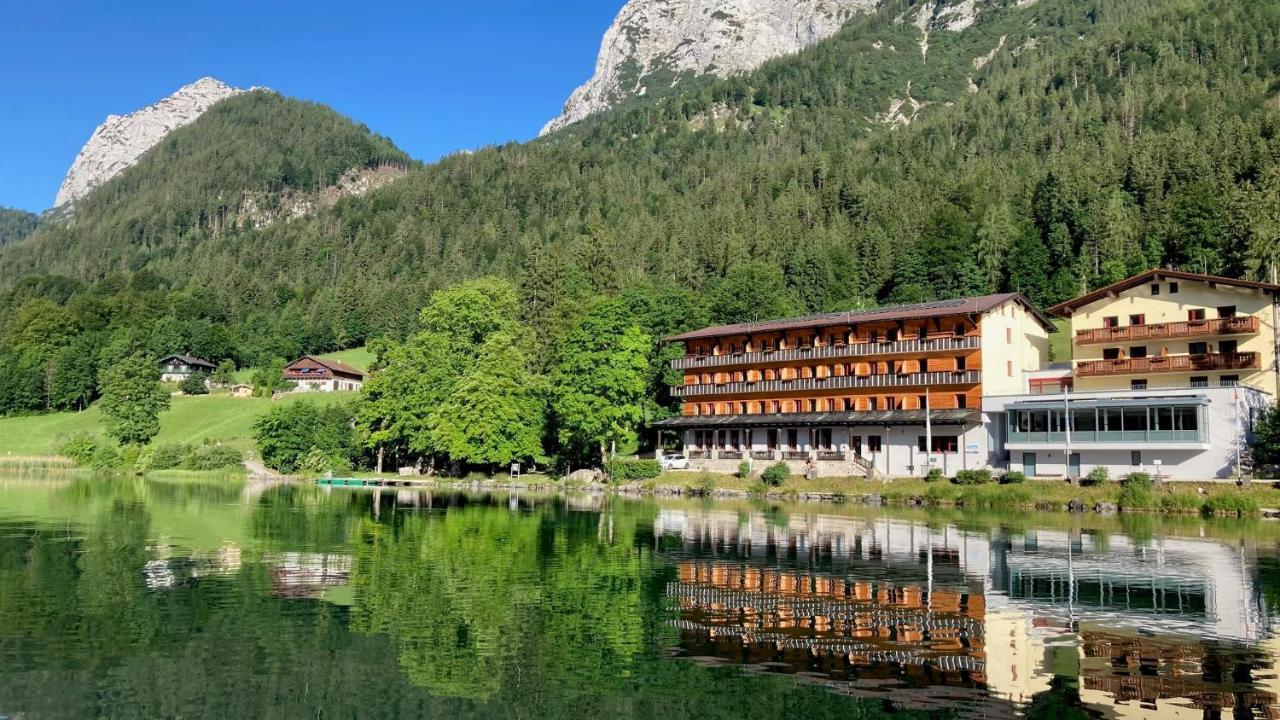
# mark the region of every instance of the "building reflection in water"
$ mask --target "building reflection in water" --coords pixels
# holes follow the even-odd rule
[[[776,520],[765,514],[691,510],[662,510],[654,528],[679,571],[666,591],[677,612],[681,655],[703,662],[738,663],[759,671],[793,673],[850,694],[886,698],[905,708],[953,708],[966,717],[1016,716],[1066,683],[1078,689],[1078,706],[1092,716],[1125,718],[1280,717],[1275,662],[1280,652],[1261,594],[1254,552],[1215,541],[1192,538],[1157,538],[1143,544],[1121,536],[1091,537],[1065,531],[978,532],[885,519],[872,520],[813,515]]]

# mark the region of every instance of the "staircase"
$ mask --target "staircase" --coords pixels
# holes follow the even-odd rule
[[[857,454],[852,454],[852,458],[855,465],[864,471],[865,476],[869,480],[874,480],[881,479],[881,474],[873,464],[868,460]]]

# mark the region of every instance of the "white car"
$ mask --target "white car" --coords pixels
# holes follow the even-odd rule
[[[661,467],[665,470],[686,470],[690,467],[688,458],[684,455],[680,454],[663,455],[660,461]]]

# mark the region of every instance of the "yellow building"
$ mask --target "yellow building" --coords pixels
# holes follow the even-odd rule
[[[1275,396],[1277,392],[1276,334],[1278,285],[1170,270],[1151,270],[1049,308],[1050,313],[1071,320],[1075,391],[1080,392],[1143,390],[1161,388],[1199,388],[1247,385]]]

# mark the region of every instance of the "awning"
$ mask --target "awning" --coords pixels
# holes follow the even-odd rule
[[[924,425],[926,412],[921,410],[885,411],[720,415],[698,416],[682,416],[656,422],[650,427],[666,430],[710,428],[825,426],[877,426]],[[959,409],[935,410],[929,413],[931,425],[957,425],[976,424],[979,419],[979,411]]]

